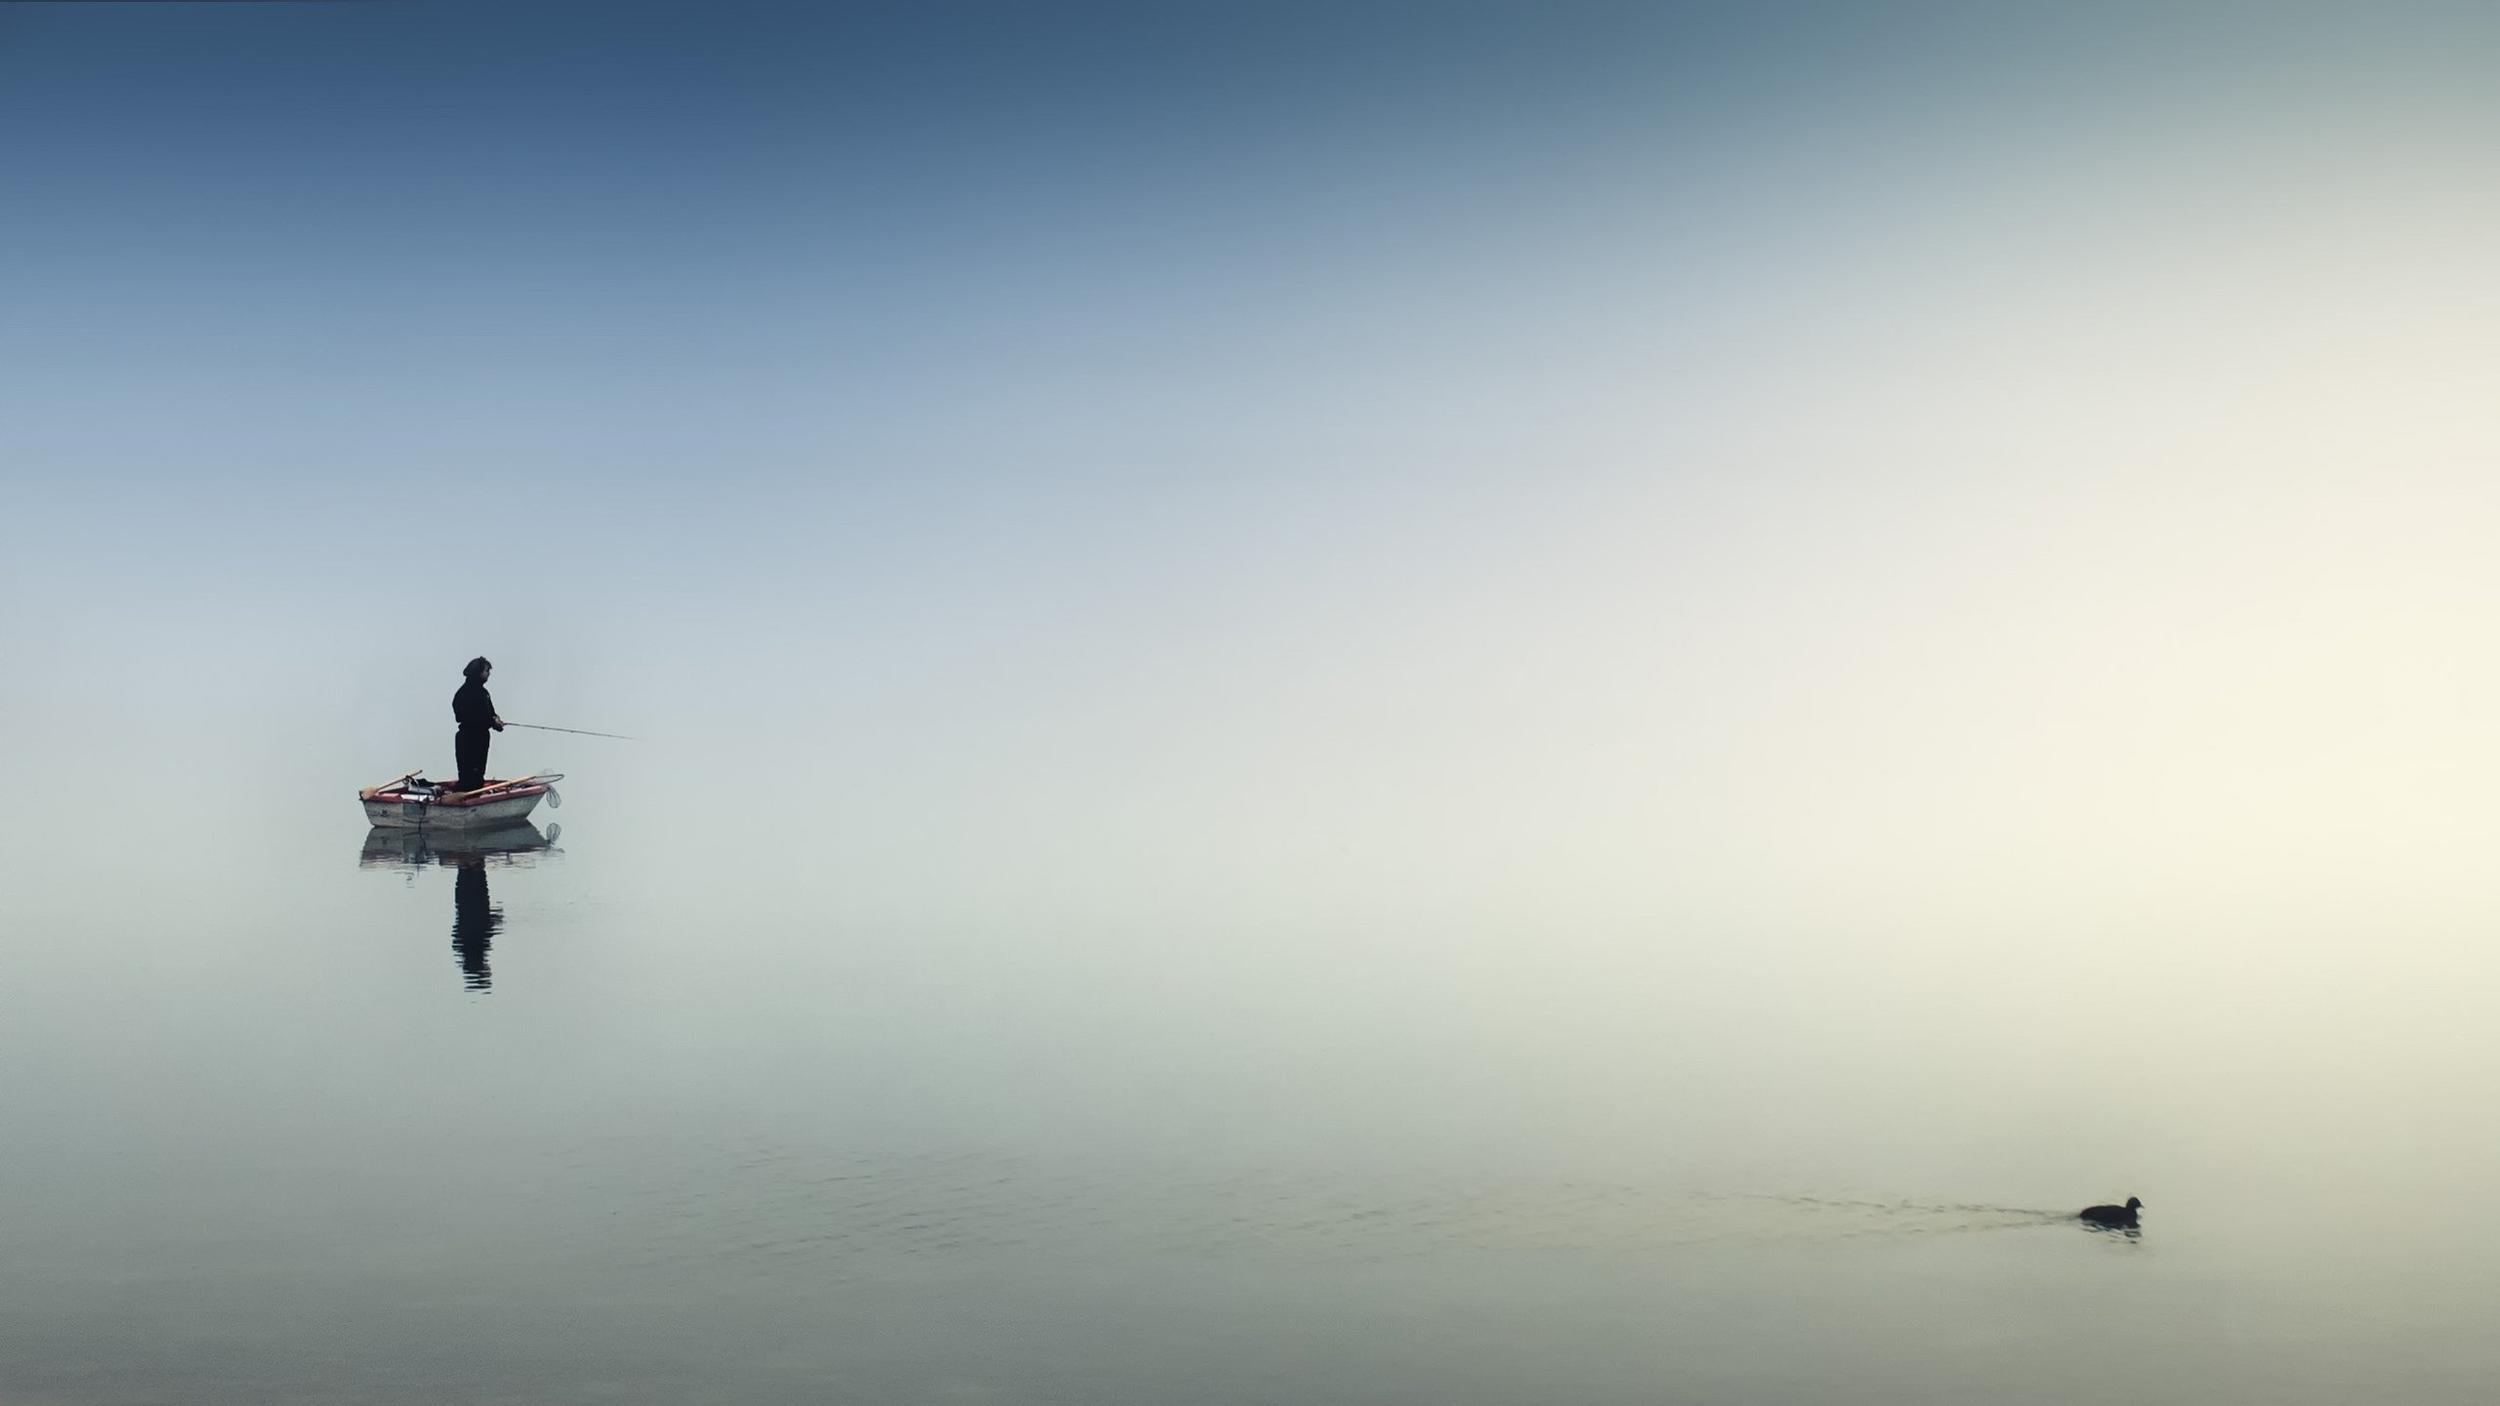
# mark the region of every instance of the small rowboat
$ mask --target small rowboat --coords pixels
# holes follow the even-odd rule
[[[551,784],[564,778],[560,773],[537,774],[516,779],[487,781],[474,790],[453,790],[445,783],[430,781],[413,772],[357,793],[369,821],[374,827],[401,829],[456,828],[488,828],[523,820],[544,796],[551,806],[561,807],[561,798]]]

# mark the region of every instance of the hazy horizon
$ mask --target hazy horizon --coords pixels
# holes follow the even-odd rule
[[[31,1150],[0,1175],[31,1337],[0,1349],[0,1388],[45,1401],[198,1400],[427,1400],[504,1389],[547,1400],[818,1399],[839,1366],[862,1399],[1201,1399],[1636,1400],[1711,1390],[1859,1400],[2476,1399],[2495,1366],[2462,1319],[2492,1288],[2473,1208],[2492,1169],[2490,791],[2500,277],[2500,10],[2478,5],[601,6],[0,4],[0,787],[1,1052],[26,1071],[0,1116]],[[565,772],[562,855],[493,874],[495,988],[466,988],[448,866],[359,869],[356,786],[453,764],[449,695],[481,653],[504,717],[645,739],[503,733],[492,770]],[[2139,1193],[2156,1219],[2140,1243],[2050,1237],[2062,1207]],[[379,1356],[323,1365],[301,1335],[330,1322]],[[1813,1221],[1769,1251],[1718,1226]]]
[[[507,737],[498,756],[671,776],[770,767],[748,807],[831,790],[906,852],[939,835],[1027,851],[1096,894],[1147,867],[1180,887],[1591,910],[1643,917],[1774,885],[1905,912],[2275,905],[2290,919],[2349,898],[2479,918],[2488,661],[2464,628],[2500,591],[2488,552],[2496,107],[2482,78],[2500,27],[2474,9],[2246,7],[2007,13],[1969,7],[1180,12],[505,11],[378,6],[18,7],[0,29],[0,115],[20,184],[6,262],[7,704],[38,785],[201,757],[336,792],[448,754],[445,698],[467,656],[494,655],[508,715],[652,736],[637,754]]]

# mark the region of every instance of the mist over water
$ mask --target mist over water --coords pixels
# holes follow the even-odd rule
[[[0,15],[0,142],[15,181],[0,266],[0,1396],[13,1403],[864,1402],[2483,1401],[2500,1378],[2493,944],[2494,428],[2500,25],[2467,7],[1459,7],[1165,12],[466,6],[12,6]],[[563,806],[492,839],[367,832],[355,788],[453,764],[449,695],[479,653],[505,718],[644,739],[502,733],[491,773],[564,772]],[[2089,1230],[2073,1211],[2135,1195],[2137,1231]]]
[[[1869,908],[1855,924],[1806,906],[1532,923],[1350,903],[1052,908],[1019,869],[989,890],[976,851],[881,878],[803,822],[808,806],[761,783],[697,816],[664,749],[504,735],[496,771],[564,767],[563,807],[491,848],[365,831],[349,792],[412,760],[298,759],[340,784],[294,786],[241,822],[120,828],[120,794],[12,840],[11,947],[7,1092],[5,1379],[28,1401],[880,1399],[1608,1401],[1785,1393],[1809,1399],[2464,1398],[2494,1365],[2474,1325],[2494,1283],[2483,1191],[2500,1158],[2478,1100],[2497,1071],[2479,1025],[2491,970],[2472,934],[2427,927],[2040,920],[1985,933]],[[2136,1194],[2148,1202],[2140,1234],[2086,1230],[2073,1208]],[[220,773],[212,754],[183,779],[202,797],[254,795],[263,765]]]

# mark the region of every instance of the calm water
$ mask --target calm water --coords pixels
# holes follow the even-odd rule
[[[2492,965],[2479,933],[2068,918],[1942,933],[1894,918],[1489,921],[1212,903],[1193,915],[978,888],[985,858],[926,835],[922,868],[863,863],[792,808],[661,818],[629,770],[579,772],[518,847],[462,855],[376,834],[305,768],[237,822],[28,826],[11,836],[0,1038],[0,1396],[11,1402],[856,1402],[2469,1401],[2500,1387],[2488,1312],[2500,1296]],[[2085,1231],[2067,1212],[2136,1193],[2149,1204],[2140,1236]]]

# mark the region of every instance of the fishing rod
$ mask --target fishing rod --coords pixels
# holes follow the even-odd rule
[[[504,722],[504,727],[551,731],[621,740],[643,740],[639,738],[624,735],[547,725],[524,724],[515,722]]]

